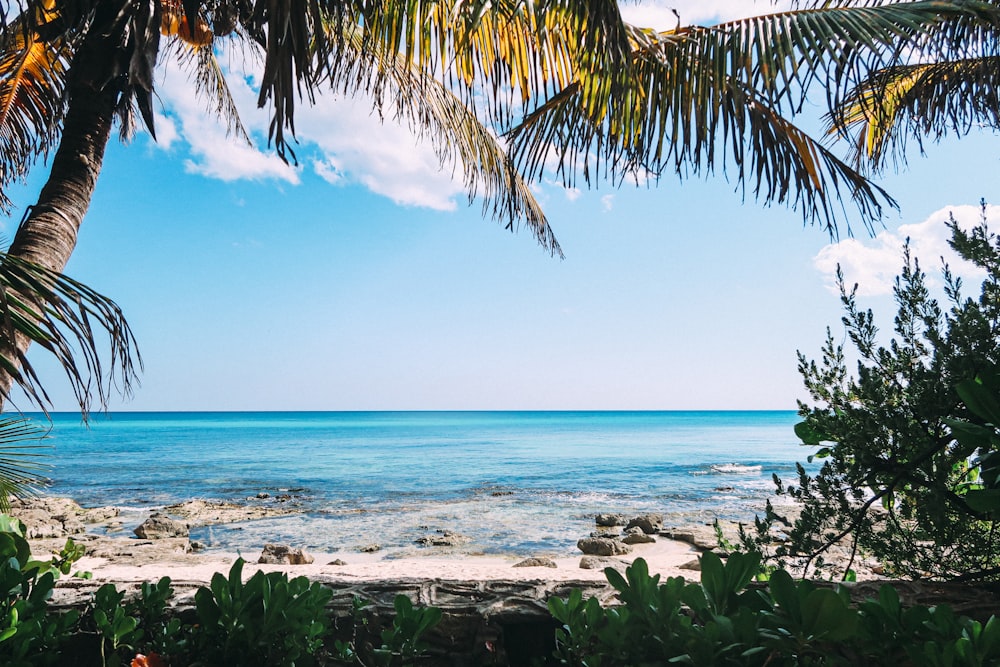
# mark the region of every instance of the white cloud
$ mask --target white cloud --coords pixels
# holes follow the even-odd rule
[[[582,192],[579,188],[573,187],[564,188],[564,192],[565,196],[570,202],[574,202],[581,196]]]
[[[601,200],[602,211],[606,212],[610,212],[613,208],[615,195],[609,194],[601,197],[600,202]]]
[[[372,101],[366,97],[343,98],[327,94],[319,97],[315,107],[301,107],[296,113],[296,124],[300,140],[311,143],[320,155],[313,163],[316,173],[331,183],[357,182],[399,204],[420,206],[440,210],[455,210],[456,197],[465,192],[462,183],[454,178],[450,169],[442,169],[433,149],[425,142],[420,142],[410,129],[388,118],[383,122],[372,111]]]
[[[437,210],[456,209],[456,197],[464,193],[464,185],[454,178],[450,169],[442,170],[438,159],[427,142],[420,142],[408,128],[389,119],[383,122],[372,112],[373,104],[369,98],[339,98],[330,93],[317,96],[315,107],[300,102],[296,110],[296,152],[303,163],[309,164],[320,177],[334,185],[358,183],[398,204],[428,207]],[[284,163],[275,155],[227,135],[223,122],[207,111],[203,101],[195,97],[193,84],[174,62],[162,71],[157,89],[168,114],[164,126],[177,124],[176,130],[159,143],[165,148],[180,138],[188,144],[191,156],[185,165],[190,172],[226,181],[242,179],[273,179],[296,184],[301,180],[298,170]],[[257,108],[257,94],[254,84],[259,78],[259,72],[234,69],[227,71],[226,78],[242,119],[254,140],[263,144],[267,135],[268,113]],[[219,57],[220,63],[243,61],[223,53]]]
[[[169,150],[171,146],[179,137],[176,125],[170,117],[158,113],[154,113],[154,124],[157,136],[156,141],[156,146],[164,150]]]
[[[813,258],[814,266],[826,276],[828,287],[836,292],[835,273],[837,265],[841,265],[847,285],[858,284],[858,295],[868,296],[891,293],[894,279],[900,271],[903,261],[902,247],[905,241],[909,237],[911,255],[920,260],[921,267],[928,275],[928,286],[940,285],[940,258],[944,258],[954,274],[970,281],[981,281],[983,273],[960,259],[948,244],[950,233],[944,223],[953,215],[963,229],[968,229],[980,221],[980,207],[971,205],[959,205],[941,208],[921,223],[902,225],[895,231],[884,231],[865,243],[855,239],[848,239],[825,247]],[[1000,222],[1000,206],[988,206],[987,219],[994,227]]]

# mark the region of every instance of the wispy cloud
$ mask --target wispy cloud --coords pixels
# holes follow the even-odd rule
[[[609,212],[613,209],[615,196],[611,194],[601,196],[601,203],[602,211]]]
[[[960,259],[948,244],[950,233],[945,224],[951,213],[963,229],[968,229],[980,221],[980,207],[970,205],[957,205],[947,207],[935,212],[922,222],[900,226],[896,231],[883,231],[873,239],[863,242],[857,239],[849,239],[824,247],[813,259],[815,267],[826,277],[829,289],[836,292],[835,277],[836,266],[840,265],[848,285],[858,283],[858,295],[869,296],[891,293],[894,279],[900,271],[903,261],[903,244],[909,238],[911,255],[917,258],[928,276],[928,285],[941,285],[940,274],[941,258],[948,263],[953,273],[968,280],[982,280],[983,273]],[[987,208],[987,221],[995,226],[1000,222],[1000,206],[991,206]]]

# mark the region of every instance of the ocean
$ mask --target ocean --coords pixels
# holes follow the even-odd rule
[[[387,557],[426,554],[413,540],[436,531],[450,530],[470,538],[462,552],[511,555],[571,555],[577,540],[593,530],[593,515],[599,512],[661,512],[667,523],[710,522],[715,518],[750,521],[773,493],[772,474],[794,480],[796,464],[811,452],[794,437],[795,412],[483,412],[119,413],[95,416],[87,427],[75,413],[52,415],[50,494],[72,497],[85,506],[121,506],[125,532],[136,526],[151,509],[194,498],[256,503],[280,503],[302,510],[296,515],[191,530],[210,550],[256,552],[264,542],[284,542],[321,552],[352,552],[362,545],[378,543]]]

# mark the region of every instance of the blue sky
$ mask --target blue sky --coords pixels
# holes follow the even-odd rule
[[[831,267],[839,260],[869,294],[864,301],[892,319],[885,287],[899,265],[901,239],[907,235],[936,274],[948,209],[971,221],[979,198],[1000,204],[997,176],[1000,142],[991,131],[929,147],[926,158],[914,154],[907,169],[879,181],[901,204],[901,213],[890,212],[880,238],[848,240],[835,246],[819,227],[803,227],[800,214],[782,207],[766,208],[742,196],[720,176],[682,182],[670,177],[653,186],[570,191],[542,182],[537,191],[567,258],[551,259],[525,231],[512,235],[466,202],[460,187],[403,128],[377,123],[364,101],[328,100],[298,120],[303,165],[291,170],[268,153],[227,143],[223,129],[191,98],[185,76],[174,68],[160,73],[159,144],[140,134],[126,147],[113,139],[97,191],[67,272],[119,301],[134,328],[147,367],[132,401],[113,401],[112,410],[652,409],[792,409],[803,394],[796,370],[796,349],[815,357],[829,324],[840,336],[838,298],[830,290]],[[678,3],[685,21],[709,21],[746,11],[746,2]],[[58,409],[73,409],[72,399],[59,373],[35,353]],[[232,79],[246,119],[259,138],[267,116],[252,109],[252,90]],[[40,168],[12,198],[21,207],[33,202],[46,171]],[[634,7],[636,22],[666,10],[645,4]]]

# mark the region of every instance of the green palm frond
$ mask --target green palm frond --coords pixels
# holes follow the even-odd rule
[[[142,364],[133,334],[119,307],[113,301],[71,278],[19,258],[0,253],[0,369],[10,375],[32,403],[45,411],[51,402],[29,359],[11,343],[19,338],[27,338],[51,354],[64,370],[85,417],[91,406],[92,397],[95,393],[101,407],[105,406],[113,388],[128,396],[136,379],[136,367]],[[109,346],[106,361],[100,351],[104,343]],[[9,391],[2,390],[4,398],[9,400]],[[96,336],[102,331],[105,342]]]
[[[11,497],[22,498],[35,493],[50,482],[45,475],[52,468],[45,460],[49,453],[50,447],[41,443],[48,436],[46,431],[27,418],[0,418],[0,513],[9,513]]]
[[[24,177],[39,157],[44,158],[58,139],[64,108],[65,77],[71,53],[66,41],[59,39],[49,42],[42,41],[23,16],[0,32],[0,210],[8,211],[10,204],[3,193],[13,182]]]
[[[904,162],[907,139],[913,139],[921,148],[924,137],[939,140],[951,133],[963,135],[979,126],[1000,129],[1000,56],[993,55],[979,58],[899,66],[878,71],[847,95],[839,108],[828,116],[828,132],[847,141],[850,147],[850,158],[858,167],[869,166],[877,172],[889,164]]]
[[[786,120],[799,111],[813,81],[831,85],[830,104],[835,104],[840,89],[876,70],[915,52],[970,48],[969,41],[980,43],[1000,27],[1000,5],[962,0],[955,2],[912,2],[860,7],[829,7],[758,16],[708,27],[690,26],[662,33],[633,29],[631,59],[604,83],[580,76],[525,116],[509,133],[519,167],[535,179],[552,163],[569,185],[581,176],[588,183],[605,176],[619,181],[628,176],[675,172],[681,177],[720,169],[736,177],[741,187],[750,188],[763,203],[786,202],[800,208],[807,222],[819,222],[834,235],[844,210],[835,203],[839,197],[852,201],[865,226],[871,230],[886,206],[895,204],[885,193]],[[604,91],[604,108],[596,109],[581,98],[589,88]],[[938,43],[926,38],[930,29],[947,35]]]

